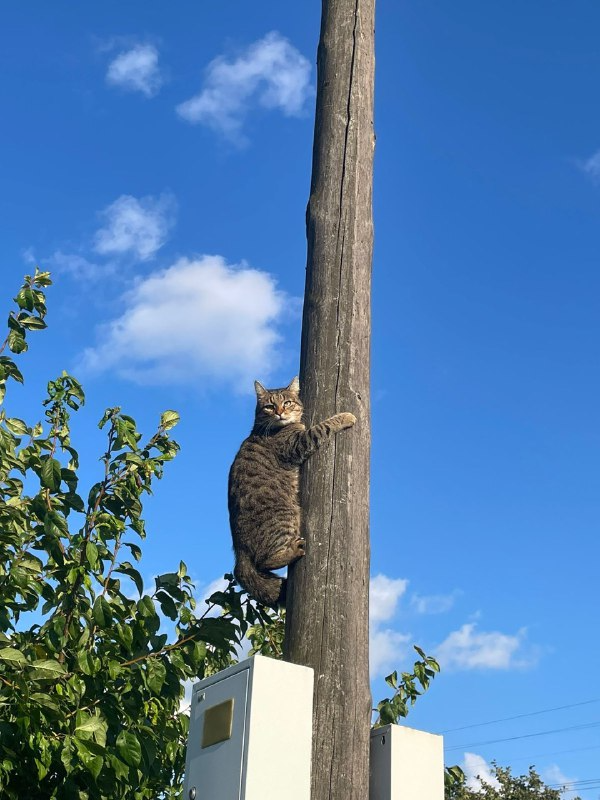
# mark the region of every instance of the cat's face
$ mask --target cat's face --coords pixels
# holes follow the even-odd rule
[[[266,389],[256,380],[255,387],[257,398],[256,416],[255,421],[258,426],[268,431],[293,423],[301,422],[303,407],[299,397],[299,383],[298,378],[294,378],[287,388]]]

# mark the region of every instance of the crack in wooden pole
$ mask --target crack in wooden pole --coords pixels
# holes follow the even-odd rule
[[[307,213],[307,268],[302,331],[300,379],[307,425],[342,411],[355,413],[358,421],[354,428],[337,436],[330,446],[321,449],[303,467],[300,491],[308,554],[289,570],[285,648],[285,659],[315,668],[312,800],[367,800],[369,792],[369,738],[371,705],[368,660],[370,387],[371,272],[373,239],[372,214],[374,40],[374,0],[323,0],[318,58],[317,96],[311,189]]]

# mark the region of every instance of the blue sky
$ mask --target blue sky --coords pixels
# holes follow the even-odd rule
[[[600,650],[597,631],[599,393],[600,112],[595,101],[600,74],[599,7],[593,2],[531,4],[425,1],[415,4],[380,1],[378,9],[373,327],[372,621],[374,696],[382,697],[382,674],[409,665],[412,642],[439,656],[444,671],[408,719],[414,727],[442,731],[577,703],[582,705],[446,734],[447,761],[482,770],[492,757],[521,771],[534,762],[550,783],[600,777]],[[310,174],[319,3],[151,3],[134,0],[64,8],[40,2],[4,4],[0,11],[0,260],[7,301],[34,261],[53,272],[48,331],[35,337],[23,364],[27,384],[9,403],[30,420],[38,416],[46,382],[66,367],[83,380],[89,401],[74,423],[74,439],[83,456],[83,483],[94,481],[103,439],[95,424],[107,405],[121,405],[149,433],[163,408],[175,408],[183,418],[175,434],[183,449],[147,507],[149,537],[144,547],[143,573],[150,577],[185,560],[202,588],[232,567],[225,494],[227,469],[253,418],[252,380],[286,384],[297,371],[305,256],[304,217]]]

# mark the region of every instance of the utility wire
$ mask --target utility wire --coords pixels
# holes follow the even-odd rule
[[[536,763],[532,760],[534,759],[551,756],[592,750],[600,748],[600,744],[597,745],[587,746],[576,748],[535,754],[527,756],[522,756],[520,755],[516,758],[511,758],[510,761],[515,762],[527,761],[531,764]]]
[[[600,778],[593,779],[570,781],[554,784],[548,784],[548,787],[573,792],[578,792],[600,788]]]
[[[580,787],[585,784],[591,784],[600,783],[600,778],[594,778],[592,779],[583,779],[577,780],[567,781],[560,783],[551,784],[547,784],[549,788],[564,788],[568,790],[572,790],[577,787]]]
[[[541,710],[493,720],[471,724],[455,728],[443,730],[439,733],[443,734],[460,731],[472,728],[494,724],[502,722],[509,721],[553,712],[600,702],[600,698],[597,698],[588,700],[561,706]]]
[[[553,734],[567,731],[594,728],[600,726],[600,721],[595,722],[571,726],[515,736],[480,742],[467,743],[445,748],[447,752],[462,749],[476,747],[505,742]]]

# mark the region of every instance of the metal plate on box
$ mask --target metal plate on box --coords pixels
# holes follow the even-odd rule
[[[204,714],[202,740],[201,747],[204,748],[208,747],[231,738],[232,733],[234,702],[233,697],[207,709]]]

